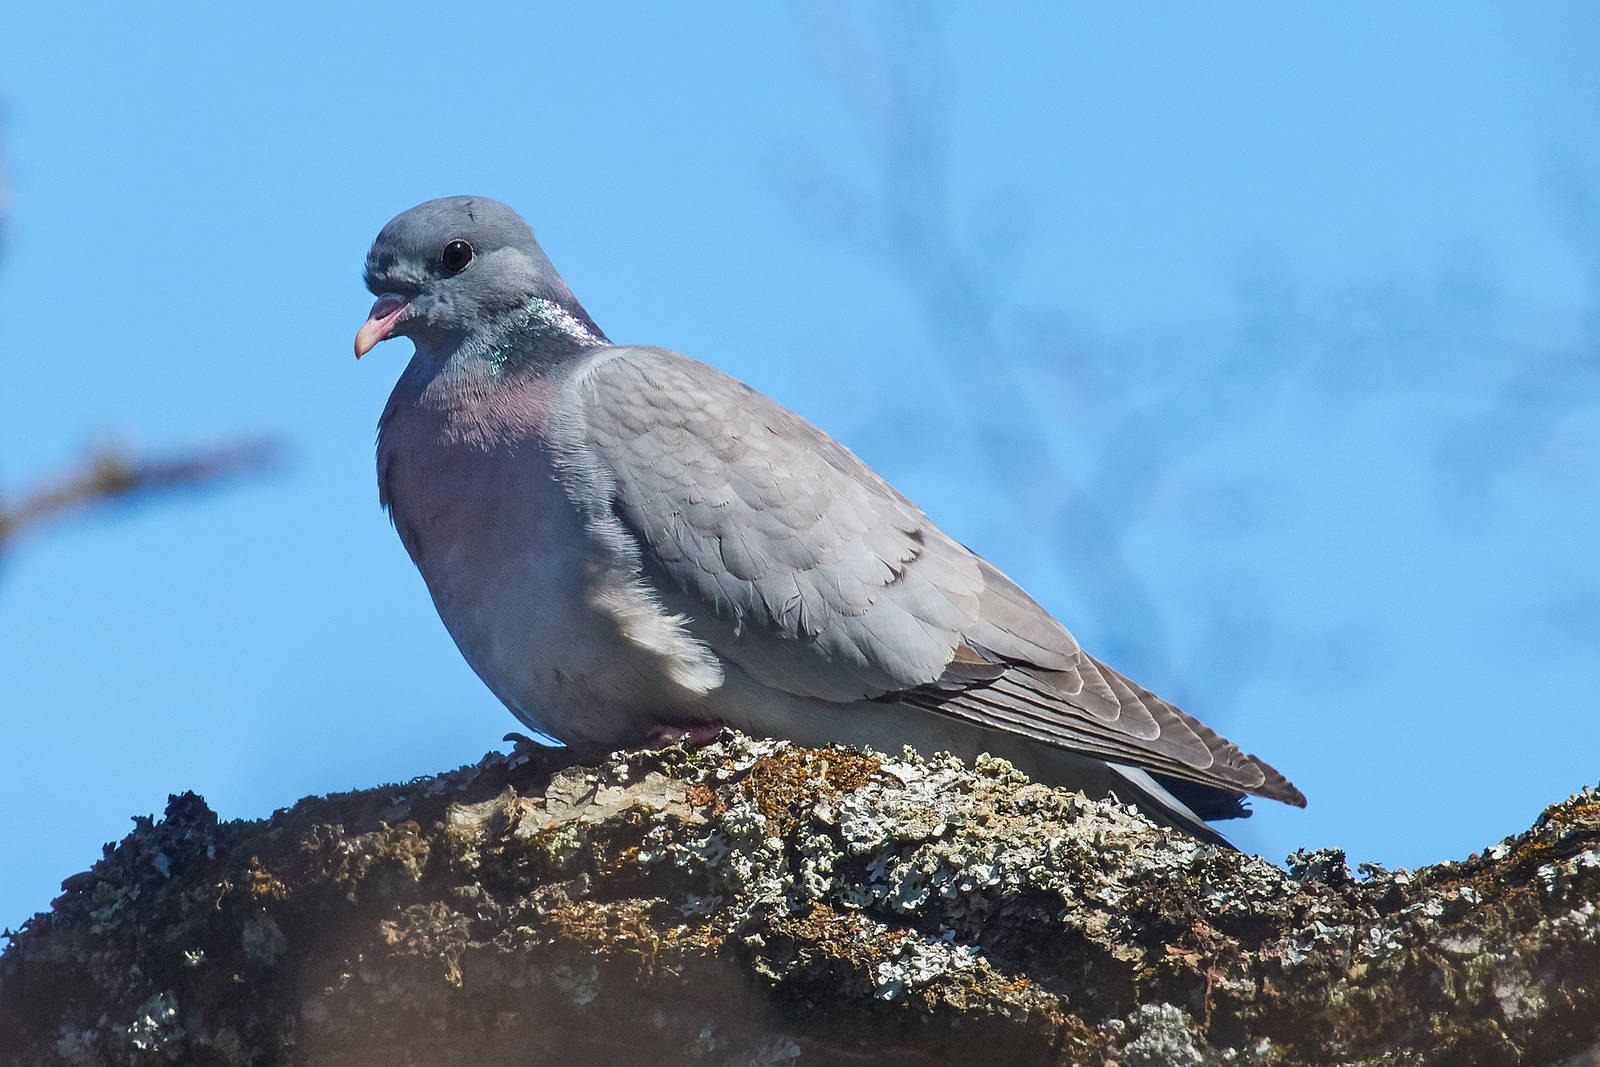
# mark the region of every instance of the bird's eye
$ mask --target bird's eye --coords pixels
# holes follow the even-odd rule
[[[443,268],[451,273],[458,273],[466,268],[472,262],[474,255],[474,250],[468,241],[456,239],[446,244],[442,252],[440,261]]]

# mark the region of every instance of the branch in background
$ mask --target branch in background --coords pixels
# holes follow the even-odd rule
[[[965,238],[952,201],[951,107],[957,91],[941,14],[926,7],[895,19],[892,38],[863,31],[845,7],[797,5],[795,11],[824,76],[856,117],[879,169],[875,186],[864,189],[840,173],[834,160],[800,161],[789,194],[809,221],[824,226],[844,246],[883,265],[908,289],[927,322],[949,380],[958,383],[960,402],[940,412],[951,424],[964,424],[984,470],[1009,472],[1002,484],[1018,519],[1037,531],[1031,549],[1075,560],[1073,575],[1091,603],[1117,605],[1117,620],[1100,641],[1101,653],[1158,677],[1179,678],[1186,672],[1162,664],[1172,656],[1165,617],[1125,553],[1128,526],[1148,507],[1173,457],[1195,449],[1194,442],[1229,424],[1206,407],[1204,389],[1178,390],[1162,399],[1183,404],[1181,415],[1157,409],[1097,373],[1092,361],[1060,341],[1071,333],[1059,313],[1033,311],[1035,320],[1055,323],[1046,351],[1002,333],[1009,306],[1005,279],[1019,260],[1027,228],[1026,206],[1007,198],[976,230],[985,236],[975,244]],[[1074,391],[1070,421],[1017,400],[1041,388],[1029,375],[1049,373],[1069,368]],[[1064,454],[1094,457],[1074,483],[1056,459]],[[1037,457],[1019,469],[1018,456]]]
[[[203,486],[269,469],[277,458],[277,445],[263,438],[168,458],[135,457],[116,447],[94,450],[79,468],[22,494],[7,506],[0,506],[0,552],[20,535],[48,522],[114,502],[143,498],[166,492]]]

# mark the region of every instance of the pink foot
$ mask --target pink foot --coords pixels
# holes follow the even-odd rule
[[[652,748],[662,748],[681,743],[691,747],[704,745],[716,738],[724,728],[725,724],[717,721],[702,721],[687,723],[654,726],[646,735],[647,744]]]

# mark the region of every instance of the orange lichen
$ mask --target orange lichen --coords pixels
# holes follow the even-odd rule
[[[852,792],[865,785],[882,771],[882,763],[877,757],[858,752],[838,749],[824,750],[789,748],[775,755],[758,759],[740,783],[741,791],[753,801],[778,835],[786,834],[795,827],[805,811],[824,793],[839,794]]]

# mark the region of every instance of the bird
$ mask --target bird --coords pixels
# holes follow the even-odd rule
[[[1274,768],[1083,650],[1066,627],[991,563],[951,537],[844,445],[782,404],[708,364],[664,348],[613,344],[578,301],[516,210],[487,196],[454,196],[426,201],[397,215],[380,230],[365,259],[364,283],[376,299],[353,344],[358,359],[386,338],[410,338],[414,349],[380,417],[376,450],[379,497],[449,633],[472,670],[523,724],[582,753],[714,738],[724,727],[812,746],[847,745],[1002,757],[1036,780],[1122,801],[1205,842],[1232,847],[1208,821],[1248,815],[1247,794],[1304,807],[1305,796]]]

